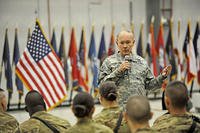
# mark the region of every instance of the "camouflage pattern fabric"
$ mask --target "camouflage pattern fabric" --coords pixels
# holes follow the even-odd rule
[[[61,132],[65,132],[70,126],[70,123],[66,120],[60,118],[52,115],[44,111],[40,111],[35,113],[32,115],[46,121],[54,127],[59,131]],[[53,131],[49,128],[45,125],[45,124],[38,120],[33,118],[30,118],[30,119],[26,121],[21,124],[20,125],[20,129],[22,132],[35,133],[50,133]]]
[[[109,127],[113,130],[115,129],[116,125],[120,115],[121,111],[120,107],[118,105],[117,107],[105,108],[98,114],[95,116],[94,117],[94,121],[101,124]],[[128,127],[124,120],[123,119],[120,127],[118,131],[118,133],[128,133],[130,132]]]
[[[159,89],[160,89],[164,79],[167,78],[160,75],[156,78],[153,75],[146,61],[141,57],[135,54],[132,54],[131,57],[132,60],[130,61],[131,65],[131,69],[129,70],[127,75],[126,72],[121,73],[118,69],[121,64],[121,63],[125,61],[124,57],[119,53],[117,53],[105,59],[100,69],[99,76],[99,84],[108,80],[113,81],[114,81],[119,88],[118,93],[119,91],[119,101],[120,105],[126,104],[128,97],[132,96],[133,95],[141,95],[146,96],[147,91],[151,90],[152,91]]]
[[[182,133],[187,133],[191,126],[193,121],[192,118],[191,114],[178,115],[164,114],[164,115],[160,117],[157,119],[156,120],[153,125],[153,128],[157,129],[160,132],[165,132]],[[200,123],[196,122],[196,127],[194,133],[199,133],[200,131]]]
[[[79,119],[77,123],[75,125],[68,129],[66,133],[113,133],[113,132],[110,128],[103,125],[99,124],[95,122],[91,119],[87,118],[83,118]]]
[[[152,128],[143,128],[136,130],[136,132],[134,133],[159,133],[159,132]]]
[[[13,133],[14,131],[19,132],[19,124],[17,120],[12,116],[5,112],[1,111],[0,112],[0,133]]]

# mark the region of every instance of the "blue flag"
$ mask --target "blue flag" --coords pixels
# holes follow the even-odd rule
[[[195,52],[195,57],[198,58],[196,57],[200,55],[199,51],[200,52],[199,50],[198,52],[198,46],[197,48],[198,40],[200,35],[199,22],[197,22],[195,32],[193,39],[194,50]]]
[[[94,33],[94,28],[93,26],[92,31],[90,44],[88,56],[91,62],[92,71],[93,77],[93,81],[92,83],[91,94],[93,90],[95,94],[96,95],[98,84],[98,74],[97,59],[95,42]]]
[[[16,66],[18,62],[20,57],[19,46],[18,40],[17,29],[15,29],[15,33],[14,46],[13,59],[12,66],[13,64],[16,68]],[[21,98],[23,94],[23,84],[21,80],[20,79],[16,73],[15,76],[15,82],[18,92],[19,96],[18,107],[19,109],[21,105]]]
[[[65,47],[64,36],[64,28],[62,28],[61,38],[60,42],[60,46],[58,55],[63,65],[64,69],[65,77],[66,85],[67,89],[69,84],[68,73],[68,64],[67,60]]]
[[[142,41],[143,37],[143,23],[141,26],[139,38],[137,48],[137,54],[142,57],[144,57],[143,52],[143,39]]]
[[[3,62],[5,69],[5,75],[7,82],[6,84],[8,92],[8,108],[9,110],[10,100],[12,95],[13,89],[12,75],[12,71],[10,61],[10,53],[9,49],[8,34],[7,36],[8,29],[6,29],[5,40],[4,44],[3,57]]]
[[[175,78],[176,80],[177,74],[177,68],[175,58],[175,56],[173,44],[172,27],[172,22],[170,21],[169,33],[168,34],[166,45],[166,51],[168,58],[169,62],[172,66],[172,69],[170,75],[170,81],[174,80]]]
[[[18,40],[17,29],[15,29],[15,33],[14,46],[13,61],[12,65],[15,65],[16,66],[18,61],[19,61],[20,56],[19,47]],[[23,85],[21,81],[17,75],[16,73],[15,75],[15,83],[17,87],[17,89],[20,95],[23,95]]]
[[[100,43],[98,55],[98,59],[100,60],[100,66],[104,60],[105,59],[107,55],[105,42],[104,31],[105,28],[103,26],[101,39]]]
[[[55,29],[53,29],[53,33],[51,41],[51,44],[56,54],[58,55],[57,48],[56,44],[57,46],[56,40]]]

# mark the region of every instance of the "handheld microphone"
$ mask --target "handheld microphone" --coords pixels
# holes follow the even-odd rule
[[[124,57],[125,61],[131,62],[132,60],[131,56],[127,55]]]
[[[125,61],[131,62],[132,60],[131,56],[127,55],[124,57]],[[124,74],[127,75],[128,75],[128,74],[130,70],[131,69],[127,70],[129,69],[125,70]]]

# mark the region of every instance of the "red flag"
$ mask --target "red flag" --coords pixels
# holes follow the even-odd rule
[[[23,54],[16,66],[16,72],[17,74],[26,86],[29,89],[38,91],[43,96],[45,101],[47,105],[47,110],[51,109],[62,102],[66,97],[67,94],[66,89],[64,75],[64,71],[60,60],[57,56],[53,49],[50,46],[50,44],[46,38],[38,20],[36,20],[36,25],[31,37],[27,44],[27,45]]]
[[[164,45],[163,32],[163,28],[162,21],[160,24],[158,36],[156,46],[156,50],[158,54],[159,58],[159,70],[161,73],[162,69],[166,66],[166,53]]]
[[[115,53],[115,43],[114,32],[115,28],[113,24],[112,29],[111,36],[110,43],[108,51],[108,56],[109,56]]]
[[[71,37],[69,52],[68,57],[69,55],[71,63],[72,69],[72,74],[73,84],[73,88],[77,90],[78,91],[84,91],[81,89],[85,88],[83,89],[88,92],[89,90],[89,89],[84,80],[82,76],[81,76],[79,64],[78,55],[76,44],[74,29],[75,28],[72,28]]]
[[[151,41],[151,52],[152,56],[153,70],[154,76],[157,76],[158,75],[157,68],[156,57],[157,55],[156,54],[155,43],[154,38],[154,34],[153,23],[151,23],[150,28],[151,39],[150,37]]]

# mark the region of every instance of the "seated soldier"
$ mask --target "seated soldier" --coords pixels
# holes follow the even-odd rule
[[[28,113],[29,113],[30,117],[30,119],[20,124],[20,128],[22,132],[30,132],[39,133],[43,132],[46,133],[55,132],[53,133],[65,132],[70,126],[69,122],[68,121],[52,115],[46,112],[46,106],[42,96],[41,97],[40,93],[34,90],[28,92],[25,98],[25,103],[26,107],[25,108]]]
[[[118,130],[118,133],[126,133],[130,132],[128,129],[128,127],[124,120],[122,120],[123,117],[122,112],[122,111],[119,106],[117,100],[118,95],[117,92],[117,87],[114,82],[110,81],[105,81],[107,82],[102,83],[99,88],[99,93],[100,95],[99,99],[102,106],[104,107],[102,111],[94,117],[94,121],[101,124],[105,125],[109,127],[114,131]],[[118,123],[120,124],[118,126],[117,122]],[[118,122],[119,120],[120,122]],[[121,121],[120,120],[121,118]]]
[[[3,89],[0,88],[0,133],[13,133],[13,131],[17,130],[19,133],[19,124],[17,120],[12,116],[7,113],[6,114],[7,106],[7,102],[5,94]]]
[[[187,112],[186,107],[186,106],[188,99],[188,91],[186,85],[180,81],[174,81],[167,85],[165,93],[165,103],[167,108],[169,112],[160,117],[154,122],[153,127],[157,129],[158,131],[163,132],[183,133],[196,132],[200,132],[200,124],[196,121],[197,117],[193,116]]]
[[[72,105],[72,110],[74,114],[77,118],[78,120],[76,124],[67,130],[67,133],[112,133],[112,130],[110,128],[103,125],[97,123],[92,120],[92,116],[94,112],[95,108],[94,107],[94,101],[92,97],[92,96],[87,93],[83,92],[79,93],[74,97]]]
[[[150,128],[149,124],[149,120],[151,119],[153,114],[150,109],[150,105],[148,99],[146,97],[142,96],[133,96],[129,98],[127,102],[126,109],[124,113],[125,122],[126,120],[131,132],[132,133],[153,133],[157,132],[157,131],[151,128]]]

